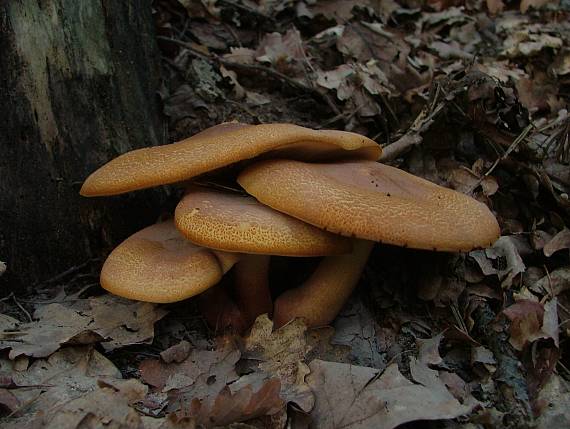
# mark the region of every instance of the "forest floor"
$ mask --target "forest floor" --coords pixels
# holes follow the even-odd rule
[[[289,122],[317,129],[343,129],[368,135],[384,147],[383,161],[487,203],[498,218],[503,235],[491,248],[463,254],[446,254],[376,245],[357,291],[332,326],[308,330],[300,320],[274,331],[270,320],[262,315],[244,338],[210,331],[191,300],[171,306],[127,301],[104,293],[98,286],[98,262],[71,269],[26,296],[9,296],[0,303],[0,406],[3,428],[64,427],[182,428],[200,426],[323,428],[570,428],[570,147],[570,4],[541,1],[462,0],[343,1],[161,0],[153,2],[157,36],[163,62],[163,84],[160,91],[173,142],[224,121],[238,120],[245,123]],[[301,262],[275,257],[271,279],[280,287],[290,286]]]

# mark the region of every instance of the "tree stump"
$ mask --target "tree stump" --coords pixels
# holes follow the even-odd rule
[[[160,56],[155,42],[150,0],[131,1],[109,0],[92,1],[60,0],[10,0],[0,4],[0,176],[0,261],[7,262],[7,272],[0,280],[6,286],[32,286],[93,258],[101,258],[105,250],[155,218],[160,206],[160,192],[152,191],[110,198],[88,199],[80,197],[78,192],[83,181],[92,171],[119,154],[135,148],[166,143],[166,129],[156,92],[159,84]]]

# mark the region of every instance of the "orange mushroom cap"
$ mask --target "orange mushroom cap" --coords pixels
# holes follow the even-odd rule
[[[175,223],[177,228],[187,239],[196,244],[210,248],[226,251],[259,254],[287,256],[320,256],[350,252],[352,245],[349,239],[327,232],[261,204],[254,198],[236,193],[223,192],[203,187],[191,186],[177,207],[175,213]]]
[[[80,192],[82,196],[93,196],[114,195],[155,186],[178,182],[245,160],[253,158],[268,152],[272,152],[271,156],[283,156],[289,158],[307,160],[326,160],[351,157],[362,159],[378,159],[382,149],[373,141],[363,136],[350,132],[322,130],[318,131],[290,124],[275,124],[249,125],[230,123],[219,125],[182,141],[167,145],[139,149],[123,154],[104,165],[89,176],[83,185]]]
[[[100,278],[102,287],[112,293],[130,299],[159,303],[166,303],[180,301],[198,294],[219,282],[222,277],[239,259],[239,255],[198,247],[187,240],[177,231],[172,220],[147,227],[128,238],[112,251],[103,265]]]
[[[350,240],[327,232],[263,205],[251,197],[235,193],[223,192],[203,187],[191,186],[177,207],[175,213],[175,223],[180,232],[188,239],[196,244],[220,250],[245,253],[234,269],[236,282],[235,286],[237,302],[248,322],[252,323],[258,315],[265,313],[271,314],[274,308],[268,284],[269,256],[262,255],[299,256],[318,256],[351,252],[352,245]]]
[[[244,189],[264,204],[316,226],[338,234],[402,246],[441,251],[466,251],[491,245],[501,234],[497,221],[487,206],[461,193],[442,187],[398,169],[371,161],[342,162],[327,164],[314,164],[285,160],[268,160],[251,165],[239,175],[238,181]]]

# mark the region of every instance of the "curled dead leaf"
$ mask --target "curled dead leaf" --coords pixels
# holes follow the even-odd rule
[[[570,229],[566,228],[557,233],[548,243],[544,245],[543,251],[546,257],[550,257],[556,252],[560,250],[566,249],[570,249]]]

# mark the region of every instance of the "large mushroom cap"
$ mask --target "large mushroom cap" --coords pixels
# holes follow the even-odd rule
[[[345,162],[326,164],[314,164],[285,160],[269,160],[254,164],[240,174],[238,181],[244,189],[264,204],[316,226],[335,233],[402,246],[443,251],[467,251],[474,248],[490,246],[501,234],[497,221],[486,205],[458,192],[444,188],[398,169],[371,161]]]
[[[215,251],[196,246],[182,237],[175,227],[173,221],[169,221],[148,227],[132,235],[111,252],[103,266],[100,278],[102,287],[112,293],[126,298],[157,303],[176,302],[198,294],[219,282],[223,274],[237,262],[239,255]]]
[[[86,196],[114,195],[155,186],[179,182],[240,161],[250,159],[271,151],[276,156],[312,161],[352,157],[362,159],[379,159],[381,148],[373,141],[363,136],[349,132],[324,130],[318,131],[290,124],[247,125],[234,123],[217,125],[192,137],[173,144],[140,149],[128,152],[114,159],[91,174],[82,186],[81,195]]]
[[[175,223],[180,232],[189,240],[196,244],[210,248],[234,252],[288,256],[319,256],[351,252],[351,241],[345,238],[325,231],[263,205],[253,198],[235,193],[223,192],[201,187],[189,187],[187,193],[178,205],[175,212]]]

